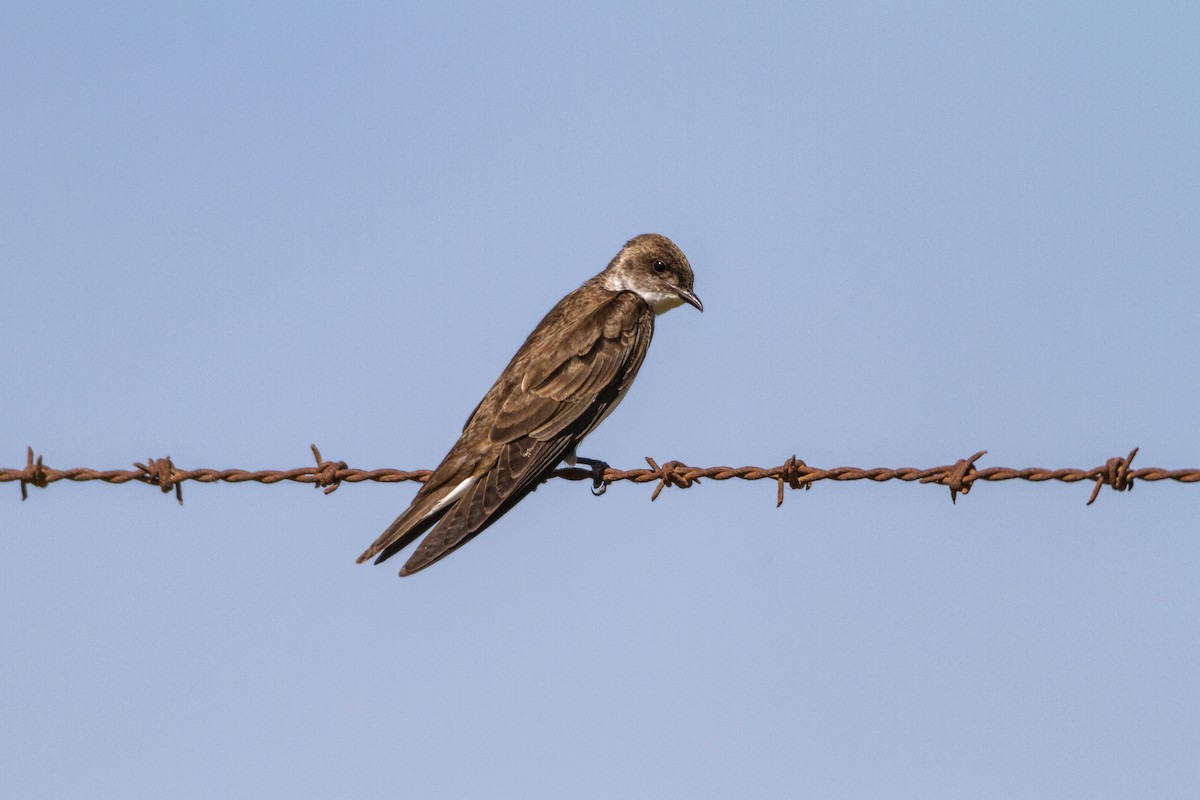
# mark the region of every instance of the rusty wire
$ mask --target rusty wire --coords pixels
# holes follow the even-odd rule
[[[656,483],[650,499],[655,500],[666,486],[687,488],[703,479],[774,480],[777,484],[776,506],[782,505],[785,488],[808,490],[815,481],[894,480],[946,486],[955,502],[959,493],[966,495],[977,482],[1010,480],[1075,482],[1090,481],[1094,484],[1087,505],[1091,505],[1106,484],[1119,492],[1133,489],[1134,482],[1171,480],[1182,483],[1200,483],[1200,469],[1168,470],[1156,467],[1131,468],[1136,447],[1126,456],[1107,459],[1106,464],[1088,469],[1063,469],[988,467],[977,469],[974,463],[986,454],[982,450],[948,465],[926,468],[814,468],[793,456],[777,467],[695,467],[673,460],[661,464],[647,456],[648,468],[625,470],[605,468],[601,474],[580,467],[559,468],[551,476],[575,481],[593,480],[600,493],[612,482]],[[367,469],[350,468],[344,461],[325,461],[316,445],[311,445],[316,465],[286,470],[199,469],[187,470],[177,468],[169,457],[136,462],[133,470],[55,469],[44,465],[42,457],[29,448],[25,468],[0,468],[0,482],[19,482],[22,500],[27,499],[27,486],[44,487],[58,481],[98,481],[114,484],[137,482],[157,486],[165,493],[173,492],[182,505],[182,485],[185,481],[271,484],[287,481],[312,484],[330,494],[343,482],[374,481],[388,483],[410,481],[425,482],[431,470]]]

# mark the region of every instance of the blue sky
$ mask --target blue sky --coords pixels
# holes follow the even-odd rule
[[[650,230],[670,235],[690,257],[705,314],[683,308],[662,318],[638,384],[580,451],[630,469],[646,456],[695,464],[776,465],[793,453],[816,466],[935,466],[987,448],[981,466],[1091,467],[1140,445],[1137,465],[1200,467],[1196,311],[1200,295],[1200,9],[1175,3],[649,4],[567,9],[558,4],[47,4],[9,10],[0,37],[0,315],[6,329],[0,464],[19,467],[30,444],[54,467],[118,468],[169,454],[180,467],[288,468],[309,462],[308,442],[356,467],[433,467],[523,337],[559,298],[603,267],[626,238]],[[1199,489],[1159,482],[1085,506],[1087,485],[987,483],[953,506],[944,487],[824,482],[774,508],[774,483],[705,483],[683,492],[620,483],[596,500],[583,484],[549,483],[453,557],[410,579],[353,560],[410,500],[412,485],[352,484],[328,496],[301,485],[185,486],[185,507],[143,485],[57,484],[21,503],[14,484],[0,489],[0,780],[20,797],[909,797],[1194,797],[1200,788]]]

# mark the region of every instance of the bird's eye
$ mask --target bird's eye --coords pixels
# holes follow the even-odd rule
[[[655,260],[652,265],[652,267],[655,272],[660,274],[666,272],[666,264],[661,260]]]

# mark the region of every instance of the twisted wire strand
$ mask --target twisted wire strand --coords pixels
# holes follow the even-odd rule
[[[786,488],[808,490],[816,481],[900,481],[947,486],[954,502],[959,494],[966,495],[977,483],[1016,480],[1035,482],[1057,481],[1067,483],[1090,481],[1094,484],[1088,505],[1093,503],[1104,485],[1119,491],[1132,490],[1135,481],[1172,481],[1188,484],[1200,482],[1200,469],[1132,468],[1136,447],[1127,456],[1109,458],[1105,464],[1087,469],[1063,469],[991,467],[976,468],[975,463],[986,454],[984,450],[950,464],[926,468],[864,468],[843,466],[827,469],[812,467],[793,455],[779,466],[694,467],[672,459],[661,464],[647,456],[648,467],[633,469],[563,467],[550,476],[573,481],[592,480],[594,493],[601,494],[611,482],[656,483],[650,500],[656,499],[666,486],[686,489],[702,480],[772,480],[777,482],[776,506],[782,505]],[[182,505],[182,484],[188,481],[203,483],[307,483],[330,493],[344,483],[426,481],[431,469],[405,470],[389,468],[369,470],[349,467],[346,462],[325,460],[316,445],[311,446],[316,465],[283,470],[180,469],[167,457],[134,463],[134,470],[100,470],[84,467],[57,469],[44,465],[42,455],[36,455],[30,446],[24,468],[0,468],[0,483],[19,482],[22,499],[27,499],[27,486],[43,488],[58,481],[97,481],[113,484],[135,482],[157,486],[165,493],[173,492]]]

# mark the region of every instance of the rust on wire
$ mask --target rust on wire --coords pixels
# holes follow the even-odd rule
[[[314,488],[324,487],[324,494],[328,495],[337,489],[340,485],[339,471],[347,470],[348,466],[345,461],[329,462],[324,460],[316,444],[309,444],[317,464],[314,474]]]
[[[939,468],[944,474],[931,474],[921,479],[920,483],[941,483],[949,488],[951,496],[952,504],[956,504],[956,497],[960,493],[966,497],[978,475],[973,464],[987,452],[979,451],[965,459],[961,459],[951,466]]]
[[[1131,491],[1133,487],[1133,478],[1130,474],[1131,463],[1139,448],[1134,447],[1126,458],[1111,458],[1107,461],[1103,472],[1097,475],[1095,484],[1087,505],[1091,505],[1096,499],[1102,487],[1107,484],[1117,491]]]
[[[801,489],[808,490],[812,487],[812,479],[801,479],[801,471],[807,469],[805,462],[796,458],[793,453],[778,470],[776,477],[778,483],[776,508],[780,508],[783,503],[785,486],[795,490]]]
[[[1104,465],[1088,469],[1060,469],[991,467],[977,468],[975,463],[986,454],[983,450],[949,465],[922,469],[837,467],[829,469],[812,468],[793,454],[779,467],[692,467],[674,459],[661,463],[647,456],[648,467],[633,470],[562,468],[550,476],[575,481],[587,480],[604,486],[619,481],[655,484],[650,498],[654,501],[667,486],[685,489],[705,478],[715,480],[770,480],[777,483],[776,506],[782,505],[785,488],[809,490],[815,481],[895,480],[942,485],[949,489],[953,503],[959,494],[966,495],[979,481],[1094,482],[1088,505],[1093,503],[1104,485],[1121,492],[1131,490],[1135,481],[1172,481],[1189,484],[1200,483],[1200,469],[1168,470],[1156,467],[1132,468],[1136,447],[1127,456],[1108,459]],[[45,465],[41,453],[35,457],[33,447],[27,448],[27,459],[24,468],[0,468],[0,482],[18,482],[23,501],[29,485],[42,488],[62,480],[77,482],[92,481],[120,484],[132,481],[158,486],[164,494],[173,491],[182,505],[182,483],[189,481],[204,483],[277,483],[285,481],[311,484],[329,494],[344,482],[355,483],[366,481],[390,483],[427,480],[431,470],[354,469],[342,461],[327,461],[315,444],[310,446],[316,465],[286,470],[178,469],[169,457],[134,463],[134,470],[54,469]]]
[[[651,496],[651,501],[656,500],[663,488],[669,485],[685,489],[690,487],[694,483],[699,483],[699,476],[694,474],[696,471],[681,462],[674,460],[668,461],[660,467],[653,458],[647,457],[645,459],[651,467],[651,475],[659,481]]]
[[[136,478],[149,484],[159,486],[163,493],[170,493],[173,487],[179,505],[183,505],[181,480],[169,456],[162,459],[148,459],[146,465],[136,461],[134,465],[143,473]]]
[[[44,489],[48,484],[47,472],[43,464],[43,456],[39,453],[35,462],[33,449],[30,445],[27,449],[27,462],[19,477],[21,494],[23,501],[27,499],[27,485],[31,484]]]

